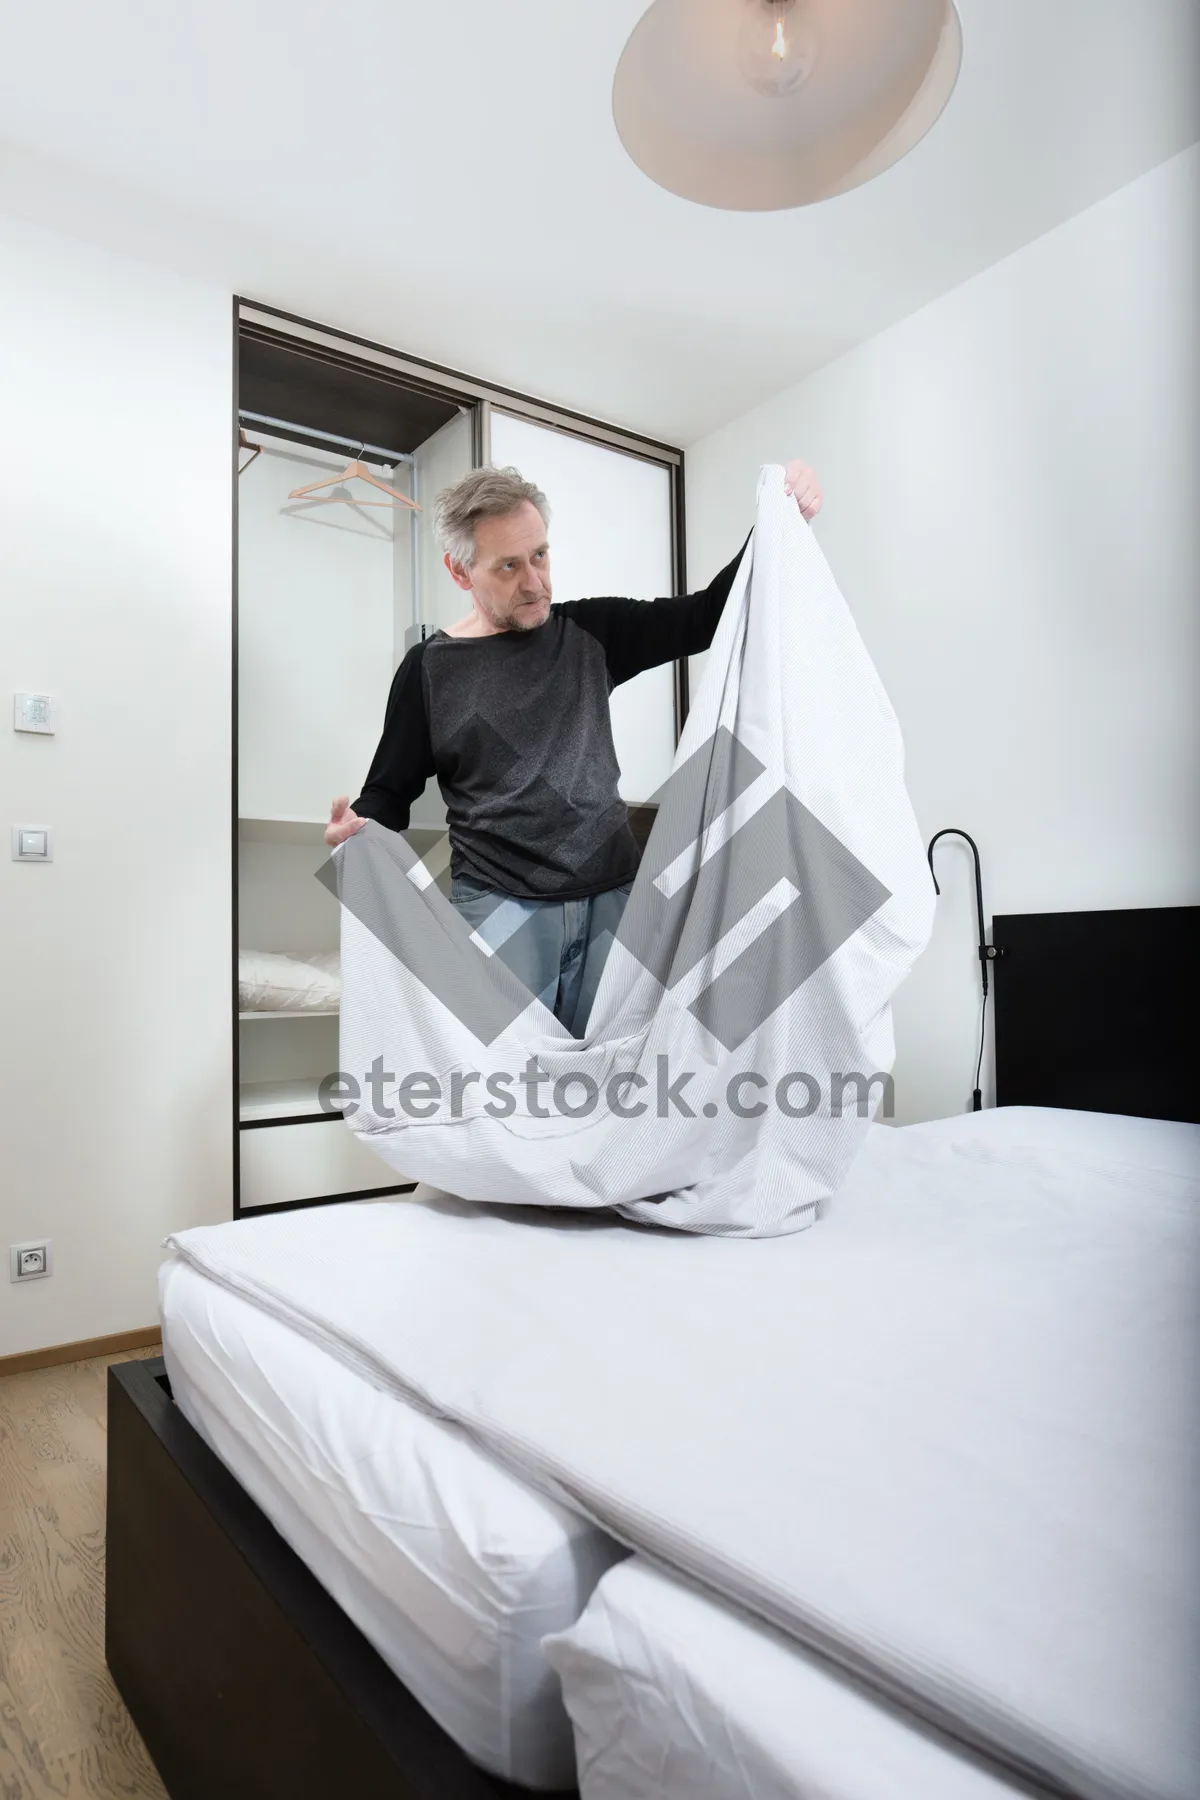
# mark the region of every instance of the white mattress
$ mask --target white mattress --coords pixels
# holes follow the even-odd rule
[[[765,1800],[953,1800],[1010,1800],[1020,1792],[953,1743],[932,1735],[915,1719],[893,1712],[805,1653],[793,1641],[707,1596],[638,1556],[608,1571],[576,1624],[546,1642],[547,1658],[559,1674],[575,1732],[582,1800]],[[1186,1172],[1196,1167],[1198,1147],[1195,1127],[1138,1118],[1021,1107],[943,1119],[907,1128],[932,1139],[1005,1142]]]
[[[160,1271],[164,1353],[175,1400],[190,1421],[409,1690],[470,1757],[491,1772],[534,1789],[570,1788],[576,1780],[572,1739],[557,1680],[540,1651],[541,1637],[573,1623],[603,1571],[626,1553],[599,1530],[505,1471],[458,1430],[377,1389],[298,1333],[177,1261]]]
[[[818,1800],[1013,1800],[1031,1790],[1014,1788],[957,1747],[867,1696],[768,1627],[733,1611],[636,1556],[608,1571],[577,1624],[547,1642],[546,1655],[559,1673],[575,1734],[582,1800]]]

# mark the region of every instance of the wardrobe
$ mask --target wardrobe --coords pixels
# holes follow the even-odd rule
[[[403,1191],[393,1171],[350,1134],[329,1096],[338,1073],[339,907],[317,875],[329,855],[323,836],[334,796],[357,796],[378,741],[392,676],[411,643],[462,616],[470,602],[449,578],[431,525],[434,496],[477,465],[515,465],[550,498],[552,575],[556,600],[618,593],[646,599],[685,589],[681,452],[496,386],[249,302],[238,302],[233,471],[235,536],[233,816],[235,1215]],[[666,779],[688,705],[686,663],[647,672],[613,693],[612,714],[624,796],[640,836],[648,830],[653,796]],[[437,878],[448,884],[449,851],[442,798],[433,780],[414,806],[407,836]],[[375,478],[341,477],[353,461]]]

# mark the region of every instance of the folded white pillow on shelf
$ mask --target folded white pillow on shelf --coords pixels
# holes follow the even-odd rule
[[[339,1008],[341,985],[340,951],[325,951],[302,956],[266,951],[242,949],[239,953],[239,1010],[263,1012],[336,1013]]]

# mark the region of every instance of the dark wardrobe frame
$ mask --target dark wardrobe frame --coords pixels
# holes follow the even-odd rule
[[[240,1135],[243,1130],[268,1129],[280,1124],[337,1125],[337,1115],[242,1122],[240,1115],[240,1047],[238,1025],[238,824],[239,802],[238,731],[238,532],[239,356],[242,335],[314,356],[343,368],[393,380],[438,399],[468,407],[473,421],[473,461],[477,467],[489,460],[492,408],[665,467],[670,477],[673,592],[686,593],[684,493],[684,456],[681,450],[426,360],[237,296],[233,303],[233,404],[231,426],[232,562],[232,762],[231,779],[232,851],[232,936],[231,1004],[233,1016],[232,1128],[233,1218],[409,1191],[411,1187],[392,1185],[262,1206],[241,1205]],[[675,737],[678,742],[689,707],[688,665],[685,659],[674,664]]]

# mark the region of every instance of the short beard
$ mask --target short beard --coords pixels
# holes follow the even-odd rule
[[[497,631],[510,630],[516,632],[523,632],[539,629],[546,621],[542,619],[525,619],[514,609],[513,615],[506,617],[497,615],[487,604],[480,599],[479,603],[489,621]]]

